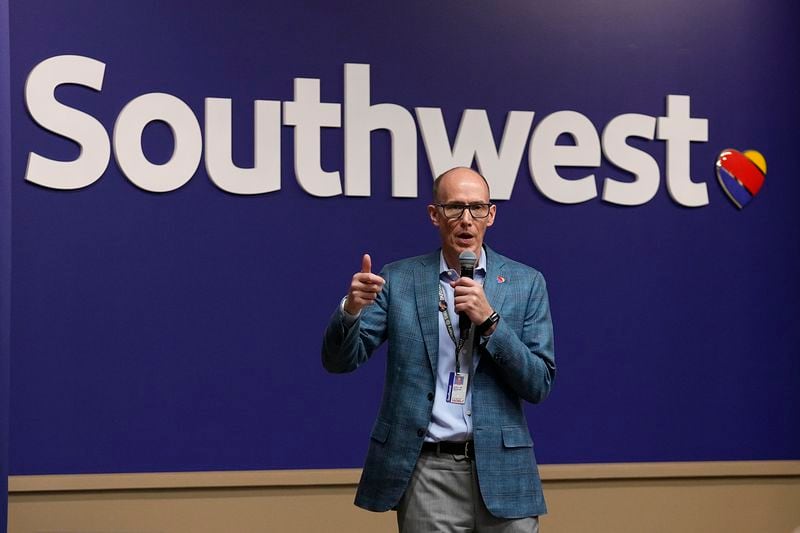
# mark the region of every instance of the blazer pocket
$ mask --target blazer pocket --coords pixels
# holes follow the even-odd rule
[[[371,439],[372,439],[380,443],[384,443],[387,441],[391,426],[389,423],[382,419],[378,418],[376,420],[370,435]]]
[[[521,448],[526,447],[530,448],[533,444],[528,428],[520,426],[506,426],[501,428],[502,434],[503,444],[505,448]]]

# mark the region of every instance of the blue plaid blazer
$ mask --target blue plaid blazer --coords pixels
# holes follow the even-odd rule
[[[375,349],[385,340],[389,343],[384,390],[379,413],[371,431],[369,448],[355,501],[356,505],[372,511],[386,511],[396,507],[406,488],[420,453],[433,405],[428,395],[435,390],[435,372],[438,356],[438,308],[439,250],[430,254],[406,259],[386,265],[381,274],[387,281],[375,304],[364,309],[356,323],[348,329],[344,327],[341,311],[337,308],[325,332],[322,350],[323,365],[328,371],[338,373],[352,371],[367,361]],[[482,353],[472,384],[472,415],[476,465],[481,493],[489,511],[497,517],[514,518],[544,514],[546,509],[532,443],[521,400],[538,403],[548,396],[555,374],[552,327],[545,281],[538,271],[494,252],[487,247],[487,272],[484,287],[489,302],[502,318],[486,344],[477,347]]]

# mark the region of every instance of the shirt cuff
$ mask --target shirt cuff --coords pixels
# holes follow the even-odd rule
[[[341,301],[340,305],[340,309],[342,316],[342,321],[344,326],[348,328],[354,324],[358,319],[361,313],[361,311],[355,314],[351,314],[345,310],[344,306],[347,298],[346,295]]]

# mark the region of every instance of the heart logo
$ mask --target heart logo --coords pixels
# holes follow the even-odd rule
[[[740,209],[749,203],[759,192],[764,184],[766,172],[766,160],[762,154],[754,150],[748,150],[744,152],[729,148],[722,151],[716,160],[716,172],[718,180],[722,188],[731,201]]]

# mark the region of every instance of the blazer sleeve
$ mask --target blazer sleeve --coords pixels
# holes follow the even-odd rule
[[[521,332],[517,332],[501,318],[496,329],[483,346],[484,354],[490,356],[498,365],[507,383],[519,396],[532,403],[537,403],[546,398],[550,391],[556,372],[554,353],[553,331],[546,285],[542,274],[536,271],[528,297]]]
[[[345,323],[341,305],[338,305],[330,320],[323,337],[322,352],[322,365],[328,372],[339,373],[351,372],[367,361],[374,351],[387,338],[388,290],[385,284],[374,303],[362,309],[358,319],[348,327]]]

